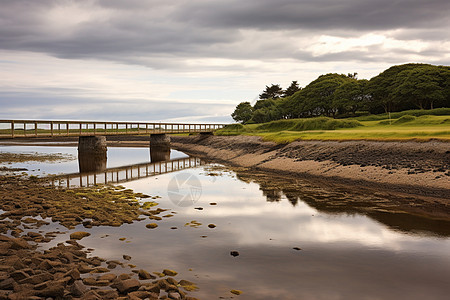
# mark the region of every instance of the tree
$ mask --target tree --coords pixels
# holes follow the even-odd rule
[[[297,81],[292,81],[291,85],[285,90],[283,97],[286,97],[294,95],[295,93],[301,89]]]
[[[445,72],[438,69],[433,66],[422,66],[416,68],[400,72],[394,82],[395,88],[393,92],[394,96],[395,97],[402,100],[407,103],[421,109],[429,108],[433,109],[435,102],[442,102],[446,97],[445,85],[448,84],[450,77],[450,71],[448,70]]]
[[[273,84],[269,87],[270,86],[266,86],[266,89],[259,95],[259,99],[277,99],[283,96],[283,91],[279,84]]]
[[[370,80],[368,86],[368,91],[371,95],[370,108],[370,113],[378,113],[378,107],[382,107],[385,112],[399,111],[409,109],[445,106],[450,106],[449,86],[450,84],[450,68],[446,66],[435,66],[427,64],[403,64],[405,65],[394,66],[384,71]]]
[[[370,98],[366,90],[366,88],[368,81],[366,80],[361,80],[351,79],[346,82],[337,88],[334,94],[334,106],[337,107],[340,113],[345,113],[350,112],[355,116],[356,111],[360,109],[365,106]]]
[[[335,74],[328,74],[320,76],[299,92],[293,96],[293,101],[297,102],[296,104],[300,110],[296,110],[298,117],[315,116],[326,115],[324,116],[334,117],[338,112],[338,108],[335,104],[334,99],[334,93],[339,87],[350,80],[355,80],[349,78],[345,75]]]
[[[266,99],[258,100],[255,104],[253,108],[255,110],[257,110],[263,108],[269,107],[269,108],[276,105],[276,101],[271,98],[270,99]]]
[[[252,118],[253,114],[253,108],[250,103],[251,102],[240,102],[242,103],[238,104],[231,116],[235,121],[244,123],[249,121]]]

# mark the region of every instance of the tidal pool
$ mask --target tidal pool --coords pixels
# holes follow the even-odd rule
[[[80,242],[88,248],[94,248],[93,254],[109,260],[120,259],[124,253],[132,257],[130,263],[150,272],[172,269],[179,273],[177,277],[195,282],[200,289],[190,295],[202,299],[443,299],[447,299],[450,292],[450,222],[410,214],[392,206],[388,198],[378,195],[363,194],[298,180],[230,170],[219,165],[209,164],[122,183],[127,188],[161,198],[156,199],[160,207],[171,209],[161,214],[162,221],[146,220],[116,227],[96,227],[88,229],[80,226],[54,239],[46,248],[68,239],[70,232],[82,230],[93,234]],[[149,160],[147,148],[108,148],[108,163],[116,166],[120,164],[129,165]],[[76,164],[70,167],[63,164],[38,164],[34,167],[46,173],[76,172]],[[63,152],[65,148],[34,147],[32,151],[46,152]],[[65,229],[52,223],[40,230]],[[158,228],[149,229],[144,225],[155,222]],[[243,293],[238,296],[229,292],[239,289]],[[185,155],[174,151],[172,159]],[[232,256],[230,251],[237,251],[239,255]]]

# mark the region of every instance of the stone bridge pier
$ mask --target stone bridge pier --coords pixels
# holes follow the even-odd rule
[[[170,160],[170,137],[166,134],[151,134],[150,137],[150,156],[151,162],[156,162],[161,161]]]
[[[78,154],[79,170],[81,173],[86,172],[100,172],[106,170],[107,162],[107,151],[106,136],[80,136],[78,144]]]

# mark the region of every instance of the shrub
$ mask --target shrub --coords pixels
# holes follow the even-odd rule
[[[319,130],[333,130],[339,128],[352,128],[360,126],[364,126],[358,121],[354,120],[346,120],[334,119],[326,117],[316,117],[318,118],[296,119],[286,120],[282,120],[274,121],[260,125],[255,130],[262,131],[276,132],[279,131],[296,131]]]
[[[416,117],[415,116],[407,115],[403,115],[403,116],[393,122],[393,124],[401,124],[409,122],[416,120]]]

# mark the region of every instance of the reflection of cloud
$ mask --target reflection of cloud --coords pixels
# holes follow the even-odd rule
[[[190,169],[202,182],[202,196],[195,206],[201,206],[205,209],[200,213],[193,209],[182,210],[182,215],[187,219],[202,219],[204,223],[209,222],[221,225],[225,231],[234,236],[235,242],[242,246],[266,246],[272,243],[268,238],[275,238],[278,244],[292,245],[298,242],[311,244],[346,243],[350,245],[361,245],[365,247],[373,247],[399,251],[407,251],[414,244],[419,247],[424,244],[424,240],[433,241],[433,237],[413,236],[395,231],[365,216],[354,213],[350,215],[344,213],[331,215],[318,211],[301,201],[294,208],[284,195],[282,201],[273,203],[267,202],[258,184],[254,183],[248,184],[226,175],[216,177],[217,181],[211,183],[208,176],[202,175],[202,168]],[[127,187],[150,193],[145,181],[130,183]],[[164,175],[150,185],[154,188],[158,189],[155,184],[161,187],[167,186],[170,176]],[[211,207],[208,202],[218,202],[218,207]],[[161,206],[168,204],[162,198]]]
[[[450,240],[431,237],[405,234],[391,229],[365,216],[354,213],[329,214],[318,211],[301,200],[294,208],[284,196],[280,202],[267,202],[258,184],[254,183],[247,184],[230,176],[217,176],[213,184],[203,168],[189,170],[201,180],[203,191],[202,197],[196,205],[205,208],[201,212],[191,208],[174,207],[178,213],[175,217],[162,221],[158,231],[140,231],[139,223],[130,225],[130,230],[122,229],[134,237],[130,247],[116,252],[130,254],[139,266],[148,265],[149,269],[161,269],[169,266],[180,272],[180,278],[196,282],[201,288],[194,296],[207,299],[229,295],[229,289],[242,289],[245,295],[252,299],[376,299],[421,298],[446,299],[448,288],[445,281],[448,273],[447,254],[450,250]],[[159,190],[164,190],[171,177],[166,174],[150,181],[144,180],[125,184],[130,188],[153,195]],[[191,220],[198,220],[204,224],[213,223],[218,226],[213,231],[204,226],[197,228],[185,228],[181,225]],[[159,200],[161,207],[167,207],[171,202],[164,197]],[[241,254],[237,257],[230,256],[230,250],[238,250]],[[173,225],[180,226],[178,230],[168,230]],[[301,247],[302,251],[295,251],[291,247]],[[217,202],[218,206],[210,206],[209,202]],[[208,238],[199,238],[205,234]]]

